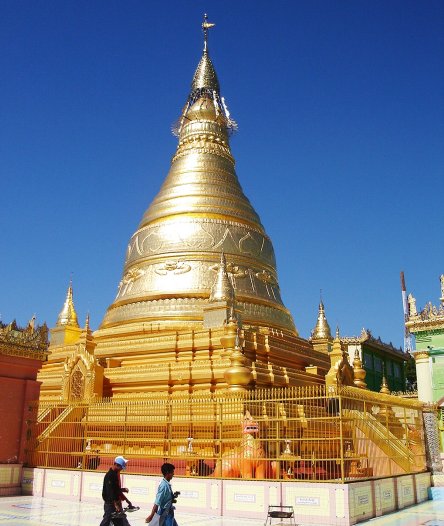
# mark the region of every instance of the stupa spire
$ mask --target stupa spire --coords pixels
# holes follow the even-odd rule
[[[207,46],[208,40],[208,29],[209,29],[215,26],[215,24],[210,22],[208,22],[208,18],[207,14],[204,14],[204,20],[202,24],[202,27],[204,35],[204,52],[208,52],[208,44]]]
[[[383,364],[383,371],[382,382],[381,387],[379,392],[383,394],[391,394],[391,393],[387,380],[386,375],[385,364]]]
[[[230,305],[232,305],[234,300],[234,292],[232,284],[227,272],[226,259],[223,251],[222,251],[218,270],[216,278],[210,293],[209,302],[226,301]]]
[[[202,25],[204,36],[204,41],[203,54],[195,72],[192,82],[191,87],[192,90],[191,95],[199,90],[203,91],[207,91],[208,95],[213,96],[214,91],[218,96],[220,89],[220,87],[216,72],[208,52],[208,30],[216,25],[213,23],[209,23],[206,13]]]
[[[56,325],[59,326],[67,325],[72,326],[79,327],[77,315],[74,305],[73,298],[72,280],[70,280],[64,305],[62,309],[59,314]]]
[[[312,340],[321,339],[332,339],[330,327],[326,318],[325,314],[325,310],[323,302],[321,297],[318,309],[318,316],[317,320],[316,325],[313,329],[311,338]]]

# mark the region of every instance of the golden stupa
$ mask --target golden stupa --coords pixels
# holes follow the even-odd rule
[[[322,341],[319,348],[299,336],[291,315],[282,302],[278,281],[273,246],[257,214],[240,186],[229,142],[231,133],[236,126],[221,95],[218,78],[208,52],[208,29],[213,26],[205,20],[203,53],[193,78],[189,95],[177,125],[178,147],[172,159],[170,170],[159,192],[145,213],[128,245],[123,273],[114,302],[110,305],[98,330],[92,334],[88,326],[82,331],[78,326],[70,284],[66,302],[51,335],[50,356],[40,374],[42,399],[63,398],[98,396],[124,396],[161,390],[171,393],[178,391],[214,391],[221,388],[242,389],[260,386],[276,386],[322,384],[330,365],[323,342],[330,342],[329,330],[320,334]],[[244,360],[241,384],[236,378],[230,358],[238,331]],[[77,369],[77,379],[83,374],[83,388],[72,389],[72,376]]]
[[[194,75],[191,90],[177,125],[178,146],[165,181],[130,240],[122,276],[114,302],[110,305],[98,330],[92,333],[88,316],[83,329],[79,325],[70,282],[64,304],[51,334],[48,358],[37,376],[41,384],[40,401],[28,407],[25,456],[28,466],[105,471],[116,454],[130,457],[131,473],[157,474],[165,459],[173,460],[178,475],[252,479],[342,481],[416,472],[425,469],[419,403],[367,391],[361,358],[357,353],[352,367],[337,330],[333,340],[322,300],[310,340],[302,339],[281,299],[272,243],[239,183],[229,145],[230,134],[236,126],[227,109],[208,50],[208,29],[213,26],[204,18],[204,52]],[[407,445],[415,432],[415,451]]]

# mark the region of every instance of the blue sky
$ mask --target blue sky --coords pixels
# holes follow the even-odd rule
[[[185,102],[202,47],[201,19],[204,12],[217,24],[210,36],[210,50],[228,106],[240,129],[231,142],[239,179],[275,246],[282,295],[302,336],[308,337],[315,322],[321,288],[331,329],[338,324],[343,334],[358,334],[364,325],[387,341],[402,345],[402,313],[399,272],[405,270],[408,291],[413,291],[421,308],[428,300],[439,303],[439,275],[444,272],[443,214],[444,176],[444,1],[241,1],[34,1],[3,0],[0,5],[0,173],[2,190],[0,196],[0,311],[2,321],[23,324],[35,313],[39,322],[54,326],[72,272],[75,304],[81,322],[90,311],[92,328],[97,328],[115,293],[122,271],[127,243],[166,175],[177,143],[169,131]]]

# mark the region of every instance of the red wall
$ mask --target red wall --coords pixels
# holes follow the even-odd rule
[[[5,462],[16,457],[15,462],[23,462],[26,435],[25,411],[27,411],[27,402],[39,399],[40,383],[36,381],[36,375],[42,364],[39,360],[4,355],[0,355],[0,462]]]

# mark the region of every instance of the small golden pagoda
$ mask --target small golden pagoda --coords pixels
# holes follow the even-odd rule
[[[333,339],[331,333],[330,327],[327,320],[325,313],[325,307],[321,298],[318,311],[318,316],[316,324],[312,332],[310,339],[312,343],[315,350],[326,353],[330,352],[332,349],[332,345]]]
[[[203,53],[192,80],[191,89],[175,130],[178,137],[178,146],[171,162],[171,168],[158,194],[145,212],[139,225],[128,244],[123,272],[114,301],[108,309],[98,330],[91,335],[89,329],[80,330],[73,302],[73,291],[70,283],[65,304],[51,333],[50,356],[39,375],[42,399],[78,398],[83,384],[86,396],[128,397],[151,392],[211,392],[240,385],[234,372],[232,352],[236,349],[235,362],[248,369],[250,374],[242,373],[241,388],[248,389],[255,387],[322,384],[330,363],[327,353],[332,339],[325,318],[320,347],[299,337],[293,318],[282,302],[273,246],[257,214],[240,186],[229,144],[230,136],[237,127],[228,110],[208,48],[208,29],[213,26],[205,20],[203,24],[204,40]],[[74,390],[71,376],[75,373],[77,377]],[[237,334],[239,346],[233,345]]]

